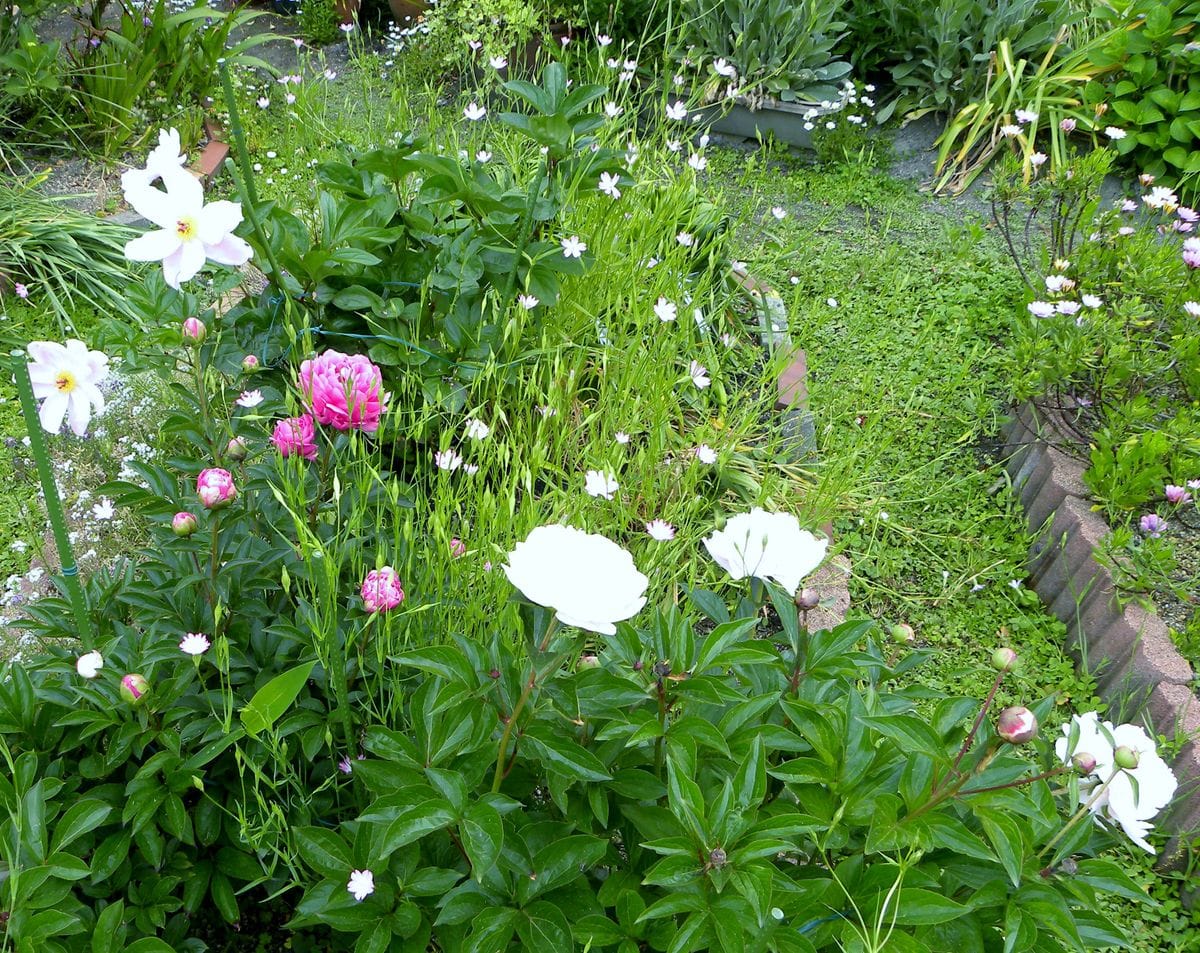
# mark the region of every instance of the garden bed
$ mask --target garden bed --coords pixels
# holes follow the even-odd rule
[[[1067,648],[1083,669],[1096,675],[1100,694],[1114,711],[1144,710],[1156,732],[1168,739],[1184,740],[1171,764],[1180,781],[1180,794],[1162,824],[1174,834],[1160,862],[1178,867],[1186,861],[1187,842],[1200,825],[1200,700],[1196,692],[1196,672],[1179,652],[1159,615],[1121,597],[1112,573],[1094,557],[1095,550],[1111,532],[1106,520],[1089,506],[1089,492],[1083,480],[1084,464],[1060,449],[1072,441],[1053,417],[1027,402],[1019,410],[1005,432],[1010,454],[1005,467],[1024,507],[1031,533],[1035,533],[1028,564],[1030,582],[1050,611],[1068,626]]]

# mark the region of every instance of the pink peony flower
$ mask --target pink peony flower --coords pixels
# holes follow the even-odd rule
[[[377,430],[387,396],[383,393],[381,371],[364,355],[346,355],[330,349],[314,359],[303,361],[300,371],[300,386],[315,420],[338,430],[360,429],[369,433]]]
[[[141,702],[150,688],[148,681],[141,674],[133,673],[121,676],[119,692],[123,700],[129,704],[135,706]]]
[[[466,553],[466,546],[459,538],[455,537],[450,540],[449,547],[451,553],[454,558],[459,558]]]
[[[197,493],[200,500],[207,509],[220,509],[232,503],[237,498],[237,490],[229,471],[219,468],[210,468],[201,471],[197,479]]]
[[[310,461],[315,460],[317,456],[313,418],[309,413],[303,415],[278,421],[274,429],[271,439],[282,457],[287,457],[293,454],[297,454]]]
[[[399,605],[405,598],[405,594],[400,585],[398,575],[392,567],[386,566],[379,569],[370,571],[362,584],[361,591],[364,607],[368,613],[375,613],[392,609]]]
[[[199,345],[203,343],[206,337],[207,331],[206,326],[199,318],[193,317],[189,317],[183,322],[182,329],[182,334],[185,341],[193,345]]]

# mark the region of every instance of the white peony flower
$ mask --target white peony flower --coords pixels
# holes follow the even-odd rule
[[[1099,823],[1108,820],[1119,825],[1135,844],[1150,853],[1156,852],[1145,839],[1152,829],[1150,821],[1170,802],[1178,783],[1171,769],[1157,753],[1155,742],[1138,726],[1126,723],[1115,727],[1109,722],[1101,722],[1096,711],[1074,716],[1071,721],[1063,726],[1063,736],[1055,744],[1056,754],[1064,764],[1069,764],[1075,755],[1090,755],[1095,762],[1094,768],[1080,784],[1085,792],[1095,791],[1103,784],[1109,784],[1091,806],[1091,811]],[[1123,770],[1116,767],[1116,748],[1128,747],[1137,753],[1138,761],[1136,768]],[[1073,725],[1078,735],[1075,745],[1069,748]]]
[[[563,624],[607,635],[615,634],[615,623],[635,616],[646,603],[647,577],[638,571],[629,553],[608,538],[558,524],[535,528],[509,555],[508,563],[503,568],[511,583],[530,601],[552,609]]]
[[[750,513],[737,515],[728,520],[724,528],[703,541],[711,556],[736,580],[751,576],[763,579],[773,579],[794,596],[802,579],[814,570],[826,556],[827,542],[802,529],[793,514],[771,513],[756,507]]]
[[[103,658],[98,651],[91,651],[79,657],[76,663],[77,673],[82,677],[88,679],[95,678],[103,667],[104,663]]]
[[[108,358],[102,352],[91,350],[80,340],[68,340],[65,345],[54,342],[34,341],[27,344],[27,351],[32,360],[27,366],[35,398],[42,401],[38,416],[44,430],[58,434],[65,417],[73,433],[83,436],[93,413],[100,414],[104,409],[104,399],[98,385],[108,374]]]
[[[125,190],[124,198],[138,213],[159,227],[128,242],[124,250],[126,258],[133,261],[161,261],[166,283],[176,289],[196,275],[208,260],[225,265],[240,266],[250,259],[252,252],[247,242],[232,233],[242,220],[241,203],[220,200],[205,204],[202,185],[191,173],[177,166],[162,164],[157,170],[166,191],[138,182]]]

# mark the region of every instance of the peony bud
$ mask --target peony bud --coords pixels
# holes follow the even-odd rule
[[[1087,752],[1078,752],[1072,758],[1072,765],[1075,771],[1082,776],[1086,776],[1091,774],[1096,770],[1097,764],[1096,758],[1091,754]]]
[[[226,447],[225,452],[226,457],[234,461],[239,462],[244,461],[248,453],[248,447],[244,439],[240,437],[234,437],[229,440]]]
[[[183,322],[182,329],[182,334],[185,342],[193,346],[199,346],[205,341],[207,334],[207,330],[206,326],[200,319],[193,317],[189,317]]]
[[[585,654],[580,656],[577,666],[578,669],[586,669],[597,668],[600,664],[597,656],[593,654]]]
[[[386,566],[368,572],[361,586],[360,594],[363,601],[365,610],[369,613],[383,612],[395,608],[404,600],[405,594],[401,586],[398,575],[392,567]]]
[[[795,603],[800,610],[808,611],[814,609],[819,605],[820,599],[819,593],[813,589],[805,587],[800,589],[795,597]]]
[[[1137,769],[1140,760],[1139,751],[1128,746],[1119,746],[1114,753],[1114,762],[1117,767],[1129,770]]]
[[[909,643],[915,641],[915,633],[911,625],[904,623],[897,623],[891,627],[890,632],[892,640],[898,643]]]
[[[720,847],[716,847],[710,852],[709,859],[709,864],[714,868],[719,868],[724,866],[727,862],[727,853]]]
[[[198,523],[195,516],[188,512],[180,512],[175,514],[172,521],[172,529],[176,536],[186,538],[194,534],[198,528]]]
[[[243,372],[248,373],[252,373],[258,370],[260,366],[259,358],[252,354],[248,354],[243,359],[241,364]]]
[[[237,498],[237,490],[231,474],[226,470],[219,468],[210,468],[201,471],[197,479],[197,493],[200,500],[205,507],[211,509],[220,509],[232,503]]]
[[[1037,735],[1038,725],[1035,715],[1026,708],[1021,706],[1011,706],[1001,711],[997,720],[997,734],[1001,739],[1010,744],[1016,745],[1023,744],[1033,739]]]
[[[455,537],[450,540],[449,545],[449,549],[453,558],[461,558],[466,552],[466,546],[459,538]]]
[[[1014,667],[1018,659],[1017,653],[1009,647],[1000,647],[995,650],[992,657],[992,665],[997,671],[1004,672],[1011,671]]]
[[[148,681],[140,674],[135,673],[124,675],[120,681],[120,694],[123,700],[129,704],[135,706],[139,705],[150,688]]]

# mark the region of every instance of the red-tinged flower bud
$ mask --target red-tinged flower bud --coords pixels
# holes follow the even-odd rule
[[[1002,647],[996,649],[992,657],[992,665],[998,671],[1004,672],[1011,671],[1015,666],[1019,657],[1016,652],[1010,648],[1006,647]]]
[[[1140,758],[1138,751],[1128,746],[1119,746],[1114,753],[1114,762],[1119,767],[1128,770],[1137,769]]]
[[[805,587],[800,589],[795,597],[795,603],[799,609],[807,611],[814,609],[819,605],[820,601],[819,593],[813,589]]]
[[[597,656],[593,654],[584,654],[580,656],[577,667],[580,669],[586,669],[597,668],[599,665],[599,660]]]
[[[720,847],[716,847],[710,852],[709,859],[709,863],[712,867],[717,868],[723,867],[727,862],[727,853]]]
[[[915,641],[915,633],[911,625],[904,623],[899,623],[891,626],[890,633],[892,640],[898,643],[910,643]]]
[[[198,523],[196,517],[192,514],[188,512],[180,512],[175,514],[172,521],[172,529],[176,536],[187,538],[194,534],[198,529]]]
[[[1096,770],[1097,764],[1096,758],[1091,754],[1087,752],[1078,752],[1072,758],[1072,765],[1074,769],[1079,775],[1084,776],[1090,775]]]
[[[1033,713],[1023,706],[1011,706],[1000,712],[997,721],[997,733],[1000,738],[1010,744],[1016,745],[1023,744],[1031,740],[1037,735],[1038,723]]]
[[[231,504],[237,498],[237,490],[231,474],[226,470],[219,468],[210,468],[201,471],[197,479],[197,495],[204,506],[209,509],[219,509]]]
[[[189,317],[183,322],[182,329],[182,334],[185,342],[193,346],[199,346],[205,341],[207,334],[207,329],[205,324],[199,318],[193,317]]]
[[[242,370],[246,373],[252,373],[256,371],[260,368],[260,363],[258,358],[252,354],[247,354],[242,361]]]
[[[240,437],[233,437],[228,442],[225,451],[226,458],[239,462],[244,461],[248,453],[248,447],[244,439]]]
[[[150,690],[150,686],[147,680],[141,674],[133,673],[122,676],[120,682],[120,694],[123,700],[133,706],[139,705]]]

